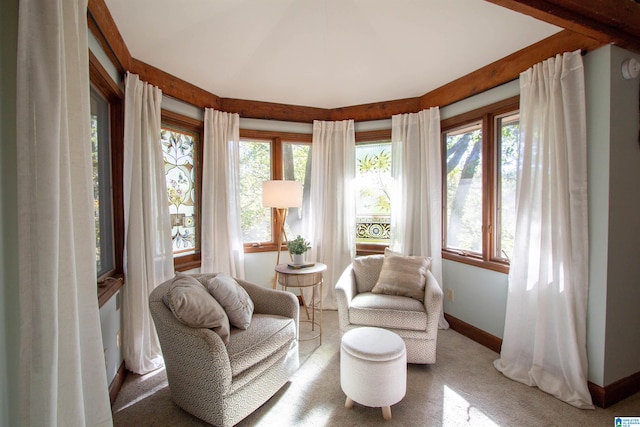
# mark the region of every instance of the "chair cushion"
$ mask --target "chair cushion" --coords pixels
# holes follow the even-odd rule
[[[357,294],[352,301],[349,310],[349,318],[351,323],[363,326],[373,326],[396,329],[401,329],[421,331],[425,331],[427,326],[427,314],[425,310],[424,304],[415,299],[401,296],[370,293]]]
[[[230,327],[228,318],[222,306],[212,297],[198,280],[191,276],[183,274],[177,274],[163,298],[163,302],[172,312],[177,319],[188,326],[195,328],[205,328],[212,329],[221,337],[225,344],[229,342]]]
[[[219,273],[214,277],[207,279],[205,285],[208,291],[220,304],[224,309],[229,319],[230,324],[241,329],[247,329],[251,323],[254,306],[253,302],[244,288],[237,283],[233,278],[223,273]]]
[[[384,259],[378,280],[372,290],[373,293],[377,293],[410,297],[422,302],[424,299],[426,279],[426,272],[430,266],[431,262],[430,258],[419,256],[405,256],[396,254],[388,250],[385,250]]]
[[[281,348],[289,345],[291,341],[297,339],[295,324],[293,319],[276,315],[260,314],[254,314],[250,327],[245,330],[233,328],[227,349],[233,377],[254,366],[268,359]]]
[[[381,271],[384,259],[384,255],[380,254],[381,255],[373,255],[357,257],[352,261],[354,276],[355,274],[356,289],[358,293],[369,292],[373,289],[377,282]]]

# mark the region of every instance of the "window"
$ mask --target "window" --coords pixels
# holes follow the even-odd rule
[[[358,254],[381,253],[390,242],[390,222],[392,189],[391,162],[391,150],[390,130],[369,132],[361,132],[356,135],[356,176],[355,180],[356,202],[356,244]]]
[[[96,238],[97,293],[99,306],[102,307],[123,285],[124,219],[123,196],[123,142],[124,132],[123,93],[94,55],[89,50],[90,100],[90,117],[94,191]]]
[[[515,198],[519,127],[518,98],[513,98],[442,122],[443,140],[443,193],[443,257],[506,272],[513,248],[513,237],[515,222]]]
[[[111,178],[111,156],[109,122],[109,104],[105,98],[91,87],[90,95],[92,167],[94,202],[94,212],[96,239],[96,265],[98,278],[104,276],[115,270],[114,251],[113,217],[112,208]]]
[[[241,226],[244,243],[252,243],[271,242],[273,234],[272,225],[272,214],[270,209],[262,206],[262,183],[271,179],[272,173],[271,162],[272,152],[271,141],[257,140],[242,140],[240,144],[240,188]]]
[[[515,228],[516,198],[516,176],[518,160],[519,122],[520,118],[519,113],[515,113],[496,118],[498,153],[496,170],[497,174],[497,186],[496,209],[494,222],[497,224],[495,236],[495,258],[510,261],[513,251],[513,243]]]
[[[262,182],[274,179],[296,180],[303,184],[303,208],[289,208],[285,226],[285,233],[289,239],[303,233],[304,212],[309,208],[309,188],[311,157],[311,135],[276,132],[241,130],[240,153],[240,189],[241,223],[246,252],[270,250],[276,250],[277,231],[281,229],[281,224],[274,223],[277,217],[271,209],[262,205]]]
[[[174,262],[177,269],[184,270],[198,265],[200,253],[200,236],[199,232],[201,171],[200,164],[201,142],[201,122],[163,110],[160,143],[162,147],[167,188],[167,200],[170,217]]]

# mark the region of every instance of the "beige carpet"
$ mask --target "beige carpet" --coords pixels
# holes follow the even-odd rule
[[[353,409],[344,409],[345,397],[340,388],[339,371],[339,348],[340,336],[337,325],[337,311],[326,311],[324,315],[324,330],[322,347],[316,341],[300,342],[300,369],[283,388],[259,409],[241,422],[239,426],[510,426],[614,426],[614,416],[640,416],[640,393],[633,396],[607,409],[579,410],[538,390],[507,379],[494,369],[492,363],[497,354],[451,330],[439,331],[437,363],[430,366],[408,365],[407,392],[404,399],[392,407],[393,420],[383,421],[380,408],[369,408],[356,404]],[[179,408],[172,402],[164,370],[159,370],[145,376],[129,375],[113,407],[114,426],[203,426],[207,425]]]

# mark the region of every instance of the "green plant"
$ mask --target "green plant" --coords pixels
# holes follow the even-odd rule
[[[310,243],[302,238],[299,234],[296,238],[287,242],[287,247],[290,253],[296,255],[300,255],[304,253],[311,248]]]

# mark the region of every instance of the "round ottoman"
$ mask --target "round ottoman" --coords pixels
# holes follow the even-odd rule
[[[340,373],[341,387],[346,396],[345,407],[351,408],[354,401],[362,405],[372,407],[381,407],[384,419],[391,419],[391,410],[390,406],[399,402],[406,394],[406,351],[404,341],[396,334],[385,329],[370,327],[361,327],[348,331],[343,335],[341,345]]]

